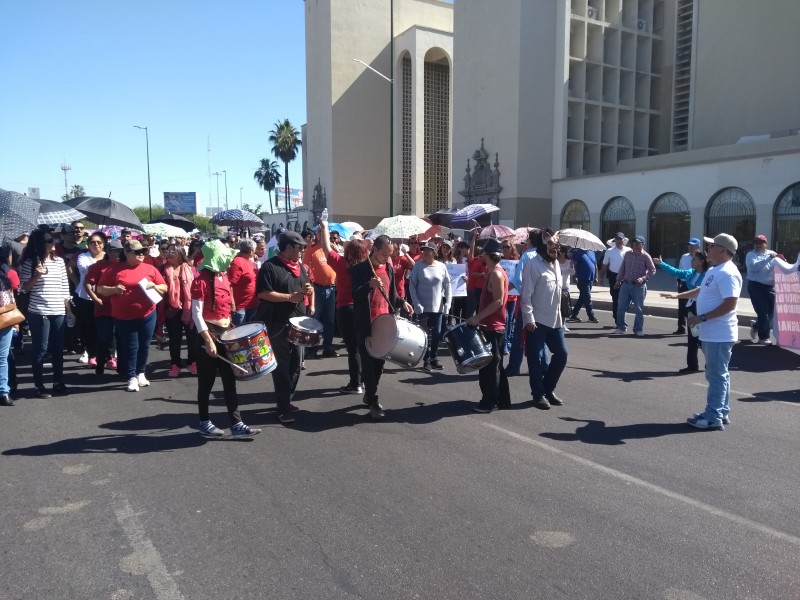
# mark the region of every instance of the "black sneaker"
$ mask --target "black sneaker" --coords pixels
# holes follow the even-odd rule
[[[598,324],[599,322],[599,320],[595,317],[593,316],[588,319],[589,322],[594,324]]]
[[[288,410],[283,412],[278,413],[278,420],[282,423],[286,424],[293,423],[295,419],[292,413]]]
[[[332,348],[327,348],[329,349],[324,349],[322,352],[322,357],[325,358],[333,358],[338,357],[340,356],[338,352]]]
[[[70,391],[68,387],[62,383],[58,383],[53,386],[53,391],[55,394],[62,395],[67,395],[71,392]]]
[[[252,428],[240,421],[231,427],[231,433],[232,437],[252,437],[260,433],[261,433],[261,429],[256,428]]]
[[[339,393],[345,394],[360,395],[364,393],[364,389],[361,385],[353,386],[352,384],[348,384],[339,388]]]
[[[435,370],[442,370],[444,369],[443,365],[436,360],[432,360],[430,364],[431,368]]]
[[[205,421],[201,421],[198,427],[198,431],[202,436],[210,438],[215,438],[224,437],[225,433],[223,430],[215,426],[209,419]]]
[[[290,402],[287,406],[288,411],[291,412],[296,412],[300,411],[300,408],[297,406],[291,403]]]
[[[370,417],[375,420],[382,419],[385,415],[383,408],[379,403],[376,402],[369,406]]]
[[[486,406],[479,403],[472,407],[474,412],[483,414],[490,413],[492,412],[492,408],[486,407]]]
[[[52,398],[52,394],[46,391],[46,389],[42,387],[43,388],[37,388],[36,392],[36,396],[39,398],[46,399]]]
[[[562,399],[561,399],[553,392],[549,392],[544,395],[550,405],[555,406],[561,406],[564,404]]]
[[[0,406],[14,406],[14,402],[8,394],[0,394]]]
[[[426,361],[423,364],[422,369],[423,371],[430,372],[432,371],[432,367],[430,362]]]
[[[681,326],[679,326],[673,333],[673,335],[681,335],[686,334],[686,332],[685,327]]]

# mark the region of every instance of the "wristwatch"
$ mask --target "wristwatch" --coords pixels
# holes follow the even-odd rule
[[[707,320],[707,315],[705,314],[703,314],[699,316],[701,322],[706,322]]]

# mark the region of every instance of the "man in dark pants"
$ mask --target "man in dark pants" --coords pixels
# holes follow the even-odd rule
[[[482,259],[486,267],[486,275],[476,314],[466,320],[469,326],[480,326],[491,345],[492,361],[479,370],[479,383],[482,394],[481,401],[472,409],[479,413],[487,413],[497,408],[505,409],[510,407],[510,392],[503,362],[503,350],[505,339],[506,312],[508,295],[508,280],[505,271],[497,265],[502,257],[501,243],[494,239],[489,239],[484,243]]]
[[[413,307],[397,295],[393,270],[388,262],[393,250],[392,241],[383,234],[375,239],[371,256],[365,261],[356,265],[351,268],[352,288],[358,350],[362,360],[362,374],[365,390],[364,402],[369,406],[371,418],[378,420],[384,416],[384,411],[378,400],[377,391],[385,360],[374,358],[366,351],[366,340],[371,334],[372,321],[381,315],[403,309],[409,314],[413,314]]]
[[[310,313],[314,308],[313,289],[307,271],[300,261],[300,254],[307,244],[297,232],[287,231],[281,235],[278,244],[279,254],[264,262],[259,271],[256,284],[257,295],[260,301],[257,310],[255,321],[262,321],[266,324],[272,350],[274,352],[278,367],[272,371],[272,375],[277,403],[279,421],[286,424],[294,421],[293,413],[296,409],[291,403],[299,380],[302,359],[301,348],[292,343],[288,338],[290,318],[306,316],[305,298],[310,296]]]
[[[687,270],[692,268],[692,260],[696,252],[701,251],[701,244],[699,238],[691,238],[687,243],[688,251],[680,257],[677,268],[681,270]],[[688,299],[684,298],[679,298],[678,303],[678,319],[677,328],[673,335],[685,334],[686,330],[685,326],[687,317],[689,313],[688,308]],[[677,288],[679,294],[688,290],[686,280],[677,278]]]
[[[608,279],[609,291],[612,298],[612,315],[615,320],[618,309],[618,300],[620,291],[616,284],[617,274],[622,264],[624,258],[624,254],[632,250],[626,245],[629,241],[623,232],[618,232],[612,240],[612,246],[605,252],[602,263],[602,269],[600,278],[600,282],[607,278]]]

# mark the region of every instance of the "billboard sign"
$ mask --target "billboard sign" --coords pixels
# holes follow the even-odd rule
[[[289,188],[289,210],[296,210],[303,207],[303,190],[296,188]],[[286,207],[283,205],[286,192],[286,187],[277,187],[275,191],[278,202],[276,206],[276,210],[286,212]]]
[[[164,192],[164,207],[166,212],[181,214],[197,214],[197,203],[196,192],[184,192],[178,193]]]

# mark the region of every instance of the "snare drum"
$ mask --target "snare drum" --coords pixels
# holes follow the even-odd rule
[[[288,340],[297,346],[310,347],[320,345],[323,328],[323,324],[319,321],[310,317],[294,317],[289,320]]]
[[[219,336],[219,342],[225,349],[230,360],[247,371],[243,372],[238,369],[232,369],[236,379],[245,380],[255,379],[274,370],[277,366],[277,362],[271,347],[266,327],[262,322],[252,322],[247,324],[227,330]]]
[[[492,361],[491,345],[485,338],[481,330],[475,327],[469,326],[464,322],[448,330],[445,334],[446,342],[456,365],[458,373],[464,374],[481,369]]]
[[[392,314],[384,314],[377,317],[371,324],[371,336],[366,339],[366,350],[373,358],[385,360],[402,367],[413,368],[419,363],[427,350],[428,340],[426,332],[418,326],[403,318]]]

